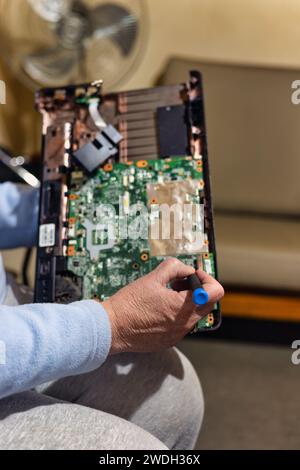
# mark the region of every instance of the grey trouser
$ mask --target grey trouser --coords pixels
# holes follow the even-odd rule
[[[125,353],[109,357],[103,366],[91,373],[65,378],[52,383],[40,386],[37,391],[29,391],[0,400],[0,449],[97,449],[101,450],[122,449],[141,449],[145,450],[174,449],[193,449],[202,423],[204,407],[203,397],[200,384],[192,365],[178,349],[173,348],[157,353]],[[5,303],[10,305],[20,303],[14,291],[10,289]]]
[[[97,449],[101,450],[128,449],[156,450],[163,449],[193,449],[201,426],[203,414],[203,398],[200,384],[191,364],[181,352],[174,348],[158,353],[123,354],[109,357],[102,367],[90,373],[61,379],[51,384],[41,386],[38,391],[29,391],[0,400],[0,449]]]

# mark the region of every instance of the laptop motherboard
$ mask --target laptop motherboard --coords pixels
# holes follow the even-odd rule
[[[36,94],[36,105],[43,117],[43,171],[40,206],[40,218],[35,297],[36,302],[56,302],[67,303],[82,299],[105,300],[122,287],[149,272],[168,256],[175,256],[187,264],[202,268],[216,278],[216,260],[203,104],[201,77],[198,71],[192,71],[186,84],[103,95],[102,82],[41,90]],[[182,208],[186,204],[203,207],[203,238],[195,245],[192,235],[201,229],[194,218],[187,232],[179,237],[163,236],[159,227],[162,205],[169,207],[174,204]],[[196,330],[213,330],[220,324],[220,308],[216,304],[211,314],[199,321]],[[171,214],[170,232],[175,229],[175,215]]]

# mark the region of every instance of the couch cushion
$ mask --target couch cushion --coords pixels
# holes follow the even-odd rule
[[[249,210],[259,212],[299,214],[300,210],[300,186],[299,182],[300,168],[300,105],[296,106],[291,103],[291,82],[300,78],[299,71],[211,64],[173,59],[168,63],[161,83],[170,84],[186,80],[188,70],[196,68],[202,71],[204,83],[205,103],[209,153],[211,164],[211,172],[215,207],[221,209]]]
[[[216,226],[216,239],[220,280],[226,284],[286,290],[299,290],[300,268],[300,222],[291,220],[266,218],[254,216],[244,216],[222,215],[218,214],[215,218]]]

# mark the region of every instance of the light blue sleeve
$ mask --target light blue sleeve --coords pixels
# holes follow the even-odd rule
[[[109,352],[111,343],[111,329],[108,315],[100,303],[92,300],[84,300],[66,305],[54,304],[33,304],[18,306],[8,306],[0,305],[0,398],[32,388],[40,384],[63,377],[88,372],[100,366],[105,360]]]
[[[24,185],[18,185],[9,182],[0,184],[0,249],[6,249],[24,246],[29,247],[36,244],[38,221],[38,212],[39,190],[30,188]]]
[[[108,316],[101,304],[92,300],[84,300],[67,305],[53,304],[31,304],[19,306],[10,306],[0,305],[0,398],[32,388],[40,384],[66,376],[84,373],[99,367],[105,360],[110,350],[111,338],[111,329]],[[0,248],[10,248],[20,246],[32,246],[36,240],[38,215],[38,191],[8,183],[0,184]],[[5,289],[5,274],[0,261],[0,291]]]

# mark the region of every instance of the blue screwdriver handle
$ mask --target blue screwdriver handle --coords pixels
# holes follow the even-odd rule
[[[193,291],[192,296],[193,301],[196,305],[201,306],[205,305],[209,300],[209,298],[208,294],[202,287],[200,280],[196,274],[193,274],[187,277],[187,281],[188,289]]]

